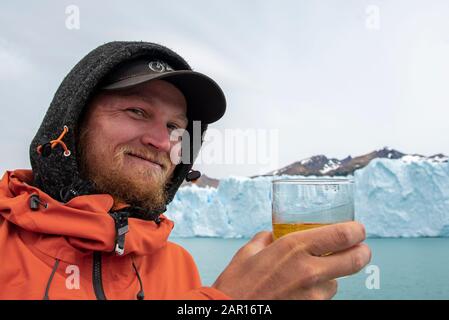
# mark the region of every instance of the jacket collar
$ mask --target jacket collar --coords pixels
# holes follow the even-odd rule
[[[62,260],[73,260],[78,255],[84,255],[93,251],[113,252],[115,246],[116,234],[114,221],[109,212],[113,206],[113,200],[110,195],[104,194],[85,195],[74,198],[65,204],[57,201],[31,184],[33,180],[33,174],[31,170],[16,170],[14,171],[7,171],[0,182],[0,215],[18,228],[24,240],[46,254]],[[126,235],[125,248],[125,254],[146,255],[150,254],[165,246],[169,235],[175,224],[161,213],[159,226],[153,221],[132,218],[128,219],[129,231]],[[33,212],[30,208],[30,200],[32,195],[37,195],[42,203],[39,209]]]

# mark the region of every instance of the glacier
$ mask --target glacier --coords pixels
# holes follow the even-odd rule
[[[355,184],[355,219],[365,225],[368,237],[449,237],[449,162],[442,162],[425,160],[395,159],[374,159],[365,167],[356,171],[353,177]],[[253,178],[232,176],[221,180],[218,188],[201,188],[194,185],[186,186],[179,189],[165,215],[176,223],[170,237],[202,237],[247,238],[262,230],[271,230],[271,181],[284,176],[270,176]]]

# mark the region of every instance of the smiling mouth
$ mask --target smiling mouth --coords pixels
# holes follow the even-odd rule
[[[147,162],[153,165],[154,166],[159,167],[161,169],[163,168],[162,164],[153,161],[149,159],[142,156],[130,153],[127,153],[128,156],[132,156],[133,157]]]

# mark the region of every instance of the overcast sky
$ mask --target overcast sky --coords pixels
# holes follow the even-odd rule
[[[362,154],[387,146],[409,153],[433,154],[449,152],[449,0],[332,1],[317,0],[305,1],[236,1],[177,0],[147,1],[21,1],[0,2],[0,87],[1,105],[0,170],[29,167],[28,147],[59,84],[70,69],[88,52],[102,43],[114,40],[140,40],[160,43],[178,52],[198,71],[208,74],[221,85],[227,97],[228,107],[225,117],[210,127],[216,129],[209,138],[207,147],[210,158],[197,167],[209,176],[221,178],[230,175],[251,175],[263,173],[316,154],[340,158]],[[258,133],[256,144],[248,142],[249,153],[247,157],[233,144],[225,146],[219,136],[248,129]],[[73,10],[65,11],[70,4],[79,7],[79,29],[73,29]],[[267,155],[251,164],[254,145],[259,149],[265,146]],[[229,155],[233,152],[243,157],[239,160]],[[219,160],[228,155],[228,165]]]

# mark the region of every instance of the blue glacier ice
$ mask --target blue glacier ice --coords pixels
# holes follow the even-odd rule
[[[355,172],[356,188],[355,199],[356,219],[365,224],[370,237],[418,237],[422,236],[435,237],[439,236],[444,237],[449,237],[449,162],[442,163],[427,161],[417,161],[405,162],[401,160],[379,160],[375,159],[365,168]]]
[[[409,159],[374,159],[364,168],[356,171],[354,175],[355,187],[355,219],[364,224],[369,237],[449,237],[449,163]],[[274,177],[260,177],[252,179],[245,177],[231,177],[221,180],[218,188],[200,188],[194,185],[180,188],[173,201],[169,206],[166,215],[175,221],[172,237],[191,237],[195,236],[233,238],[251,237],[260,230],[271,230],[271,182]]]

